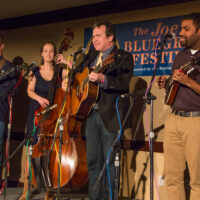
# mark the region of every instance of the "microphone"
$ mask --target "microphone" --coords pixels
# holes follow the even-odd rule
[[[49,107],[43,111],[35,115],[38,116],[43,115],[50,111],[51,110],[57,107],[59,105],[55,104],[53,106]]]
[[[24,78],[28,78],[29,73],[35,66],[36,68],[37,63],[36,65],[36,62],[32,62],[28,67],[28,64],[26,63],[23,64],[26,66],[24,70],[25,70],[25,73],[23,75]]]
[[[176,38],[176,34],[172,32],[173,33],[169,33],[162,36],[166,39],[168,38],[169,39],[175,39]]]
[[[85,48],[81,48],[81,49],[70,55],[71,56],[77,56],[79,54],[87,52],[86,51],[86,49]]]
[[[120,95],[121,98],[132,97],[137,97],[144,96],[146,91],[146,89],[142,89],[140,90],[136,90],[130,93]]]

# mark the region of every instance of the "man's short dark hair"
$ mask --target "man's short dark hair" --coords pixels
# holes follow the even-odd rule
[[[108,37],[112,35],[113,35],[113,41],[116,42],[116,32],[114,27],[110,22],[106,21],[101,21],[94,23],[93,28],[93,29],[97,27],[99,28],[100,26],[105,25],[106,27],[106,36]]]
[[[2,35],[0,35],[0,45],[4,43],[4,39]]]
[[[200,13],[192,13],[190,14],[189,14],[185,16],[184,16],[182,20],[193,20],[194,25],[195,25],[197,31],[200,27]]]

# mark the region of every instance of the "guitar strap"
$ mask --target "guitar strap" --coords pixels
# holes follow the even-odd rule
[[[6,61],[3,57],[0,61],[0,71],[4,65],[6,62]]]

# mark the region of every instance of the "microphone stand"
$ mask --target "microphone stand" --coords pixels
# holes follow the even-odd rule
[[[59,122],[60,125],[59,126],[60,133],[59,144],[59,158],[61,164],[62,147],[63,141],[63,132],[64,128],[63,124],[62,120],[63,122],[62,117]],[[58,170],[59,168],[58,173],[58,178],[57,182],[58,186],[57,193],[57,199],[60,200],[60,172],[61,174],[60,169],[60,165],[58,162]]]
[[[13,99],[15,88],[14,88],[10,91],[10,95],[9,93],[8,98],[10,98],[10,103],[9,118],[8,126],[7,137],[7,142],[6,149],[7,155],[9,158],[10,146],[10,140],[11,134],[12,118],[12,113]],[[4,177],[5,175],[4,179],[5,183],[4,190],[4,199],[6,200],[6,196],[7,184],[7,177],[9,173],[9,163],[7,159],[5,165],[2,166],[5,166],[5,172]]]
[[[4,200],[6,200],[7,181],[7,176],[8,176],[7,174],[9,173],[9,169],[7,165],[9,161],[12,157],[18,150],[18,147],[16,152],[15,150],[11,155],[9,155],[10,151],[9,152],[10,148],[10,141],[11,133],[11,129],[12,123],[11,125],[12,117],[11,113],[12,111],[13,101],[12,97],[14,96],[15,90],[16,89],[18,85],[15,86],[15,87],[11,89],[9,93],[11,94],[7,95],[10,97],[10,104],[9,121],[8,125],[7,140],[7,149],[6,149],[8,157],[4,162],[2,166],[5,167],[5,178],[4,176],[5,181],[4,192],[3,191]],[[17,66],[16,69],[14,67],[13,67],[10,69],[4,72],[0,73],[0,79],[1,79],[6,76],[13,72],[17,69],[18,70],[20,71],[24,65],[19,65],[21,66]],[[22,146],[24,144],[23,142]],[[24,77],[23,75],[22,77]]]
[[[148,133],[149,137],[150,158],[150,200],[153,200],[154,198],[154,197],[153,193],[154,189],[153,185],[154,186],[153,182],[154,172],[154,137],[155,135],[153,131],[153,102],[156,98],[155,96],[150,93],[152,86],[152,84],[155,78],[158,67],[158,65],[160,62],[160,61],[164,46],[166,43],[167,37],[164,37],[159,54],[158,53],[158,58],[155,64],[155,67],[150,84],[150,86],[147,92],[146,91],[146,95],[142,110],[142,111],[139,118],[135,132],[135,134],[133,138],[134,141],[138,132],[141,121],[146,105],[146,104],[150,104],[151,106],[151,115],[150,128],[150,132]]]
[[[32,141],[31,139],[31,141],[29,140],[30,141],[29,145],[30,146],[26,148],[28,148],[29,156],[29,165],[28,163],[29,169],[28,168],[29,172],[28,175],[29,173],[28,177],[29,175],[28,184],[28,188],[27,195],[26,199],[29,200],[31,195],[30,196],[31,184],[31,178],[30,177],[32,176],[30,176],[32,172],[31,171],[31,167],[30,167],[32,159],[33,148]]]
[[[62,102],[61,111],[63,110],[64,105],[66,101],[67,96],[70,85],[71,87],[73,75],[75,68],[76,58],[77,54],[74,54],[73,59],[73,63],[71,71],[69,75],[69,79],[65,93],[65,95]],[[62,147],[63,133],[64,127],[62,123],[63,123],[61,118],[61,121],[59,123],[60,136],[59,151],[59,158],[61,164],[61,157]],[[58,162],[58,176],[57,185],[58,185],[56,193],[57,197],[58,200],[60,199],[60,167]],[[53,140],[50,151],[50,155],[52,153],[53,149],[56,139],[56,138],[58,131],[58,127],[55,131]]]
[[[147,98],[147,103],[150,103],[151,107],[151,115],[150,130],[149,135],[148,133],[150,139],[149,143],[150,149],[150,200],[153,200],[154,198],[153,194],[154,188],[153,180],[154,174],[154,137],[155,135],[153,131],[153,107],[154,109],[153,105],[153,101],[157,98],[156,97],[150,94],[149,94]]]
[[[118,131],[118,134],[116,138],[111,146],[110,154],[112,153],[115,148],[117,148],[116,156],[115,159],[116,173],[115,182],[114,199],[117,200],[118,200],[118,194],[119,176],[119,160],[120,150],[120,146],[119,142],[121,141],[122,135],[120,137],[120,131]],[[123,121],[121,129],[121,133],[125,132],[124,131],[125,125],[132,110],[133,105],[134,101],[137,97],[138,96],[132,96],[133,100],[133,101],[130,102],[130,105],[128,111],[125,116]],[[93,188],[93,190],[96,190],[99,185],[104,173],[106,168],[107,162],[109,162],[108,158],[107,158],[99,175],[97,179]]]
[[[34,129],[30,132],[29,133],[28,132],[26,136],[23,140],[18,146],[9,156],[4,162],[3,165],[3,167],[6,167],[7,164],[10,160],[18,151],[27,141],[27,140],[31,140],[33,131]],[[7,183],[5,183],[4,192],[5,200],[6,198],[6,189]],[[39,127],[42,121],[35,127],[37,128]],[[30,153],[29,151],[29,156],[30,156],[33,156],[31,155],[33,154],[30,155]],[[30,194],[28,199],[29,200],[30,198]],[[6,176],[6,180],[7,182],[7,178]]]
[[[115,177],[114,192],[114,199],[117,200],[118,200],[118,193],[119,187],[118,189],[120,177],[120,162],[119,158],[120,152],[121,150],[119,146],[117,149],[117,150],[115,158]]]
[[[69,79],[65,93],[65,95],[62,102],[61,110],[61,112],[63,108],[65,103],[69,88],[71,86],[72,82],[73,75],[75,68],[74,64],[76,61],[76,56],[78,55],[74,54],[73,61],[73,63],[71,71],[69,77]],[[58,130],[58,127],[55,131],[53,141],[51,146],[50,153],[52,153],[56,138]]]

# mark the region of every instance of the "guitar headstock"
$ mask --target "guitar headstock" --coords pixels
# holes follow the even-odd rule
[[[195,57],[197,58],[194,58],[189,62],[180,68],[180,71],[186,74],[190,74],[193,70],[194,72],[195,66],[195,65],[199,63],[200,61],[200,57]]]
[[[28,63],[24,63],[21,65],[17,65],[16,68],[18,71],[29,71],[33,68],[37,66],[38,65],[34,62],[30,65],[26,64]]]
[[[17,64],[16,68],[18,71],[27,70],[28,70],[29,65],[26,63],[22,63],[24,64],[18,65]]]

